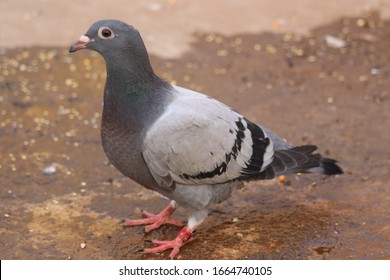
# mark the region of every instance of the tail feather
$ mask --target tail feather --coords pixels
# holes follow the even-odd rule
[[[337,161],[333,159],[320,156],[320,170],[315,170],[309,169],[308,172],[312,172],[321,173],[327,175],[332,175],[343,174],[343,171],[341,167],[336,164],[338,162]]]
[[[342,168],[337,165],[337,161],[333,159],[324,157],[317,153],[313,154],[317,147],[313,145],[305,145],[283,150],[275,150],[274,159],[267,169],[260,173],[256,179],[271,179],[278,176],[294,173],[319,173],[327,175],[331,175],[342,174],[343,172]]]

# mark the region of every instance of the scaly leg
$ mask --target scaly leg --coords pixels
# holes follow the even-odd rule
[[[151,240],[152,243],[159,246],[153,248],[141,249],[136,250],[136,252],[141,253],[159,253],[168,249],[173,249],[169,255],[168,259],[173,259],[177,254],[182,246],[187,243],[193,240],[193,233],[196,227],[201,224],[208,214],[208,210],[201,210],[191,215],[188,221],[188,225],[184,227],[178,232],[178,236],[172,240],[166,240],[162,241],[158,240]]]
[[[148,232],[159,227],[164,224],[172,224],[178,226],[180,226],[184,225],[180,221],[176,220],[171,217],[172,214],[175,210],[177,206],[175,201],[171,201],[167,207],[158,214],[156,215],[146,211],[143,211],[143,215],[147,218],[133,220],[127,219],[123,220],[123,224],[124,226],[147,225],[145,228],[145,232]]]
[[[144,249],[140,249],[136,250],[136,252],[141,253],[159,253],[166,250],[171,249],[173,249],[170,254],[168,258],[173,259],[179,251],[182,246],[187,243],[193,240],[192,234],[192,230],[191,230],[186,226],[179,231],[178,235],[175,239],[171,240],[159,241],[161,240],[155,240],[151,241],[153,244],[158,245],[157,247]]]

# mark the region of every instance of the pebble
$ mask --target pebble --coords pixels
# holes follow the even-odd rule
[[[217,51],[217,56],[224,57],[222,56],[227,56],[228,55],[228,51],[226,49],[222,49]]]
[[[53,174],[57,172],[57,170],[56,166],[52,165],[47,167],[46,167],[41,171],[45,174],[49,175]]]
[[[253,47],[255,51],[261,51],[262,47],[260,44],[255,44]]]
[[[346,47],[347,43],[345,40],[329,35],[326,35],[325,37],[325,41],[328,46],[332,48],[341,48]]]
[[[266,44],[266,51],[271,54],[273,54],[277,53],[277,48],[271,44]]]

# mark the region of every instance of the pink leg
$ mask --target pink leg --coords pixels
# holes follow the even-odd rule
[[[170,254],[168,258],[173,259],[177,254],[182,246],[187,243],[193,240],[192,234],[192,230],[191,230],[186,226],[179,231],[178,235],[175,239],[167,241],[153,240],[152,243],[159,246],[153,248],[143,249],[137,250],[137,252],[144,253],[159,253],[168,249],[173,249]]]
[[[145,232],[148,232],[159,227],[164,224],[172,224],[177,226],[181,226],[183,225],[181,221],[176,220],[171,217],[172,213],[176,210],[176,204],[173,200],[172,202],[170,202],[168,206],[163,210],[159,214],[155,215],[149,212],[145,211],[143,211],[143,215],[147,218],[143,219],[132,220],[128,219],[124,220],[123,224],[126,226],[144,225],[148,225],[145,228]]]

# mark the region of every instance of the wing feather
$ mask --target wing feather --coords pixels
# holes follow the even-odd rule
[[[257,164],[252,156],[261,157],[258,161],[258,170],[262,170],[265,149],[270,146],[266,144],[256,147],[251,133],[255,133],[248,127],[254,125],[234,110],[223,104],[202,94],[178,87],[178,92],[175,99],[168,107],[166,111],[152,126],[147,132],[144,142],[143,156],[153,176],[161,186],[170,186],[173,182],[192,185],[224,183],[239,178],[251,164]],[[267,154],[267,160],[273,156],[272,145]],[[264,150],[253,152],[253,147]],[[257,135],[256,141],[262,135]],[[262,130],[258,126],[256,129]],[[255,134],[260,132],[256,130]]]

